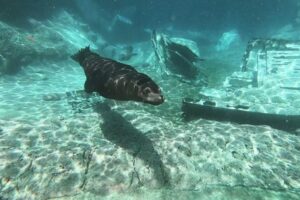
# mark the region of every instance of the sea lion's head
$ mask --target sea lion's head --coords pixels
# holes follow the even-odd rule
[[[70,57],[77,62],[82,66],[83,66],[83,62],[86,57],[91,54],[96,54],[90,51],[90,47],[88,46],[86,47],[81,49],[75,54]]]
[[[163,103],[164,102],[164,98],[159,87],[148,77],[147,79],[140,80],[138,83],[138,96],[142,102],[154,105],[159,105]]]

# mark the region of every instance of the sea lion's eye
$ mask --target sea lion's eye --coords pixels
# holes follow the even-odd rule
[[[147,88],[144,89],[143,92],[144,95],[148,95],[151,91],[151,89],[147,87]]]

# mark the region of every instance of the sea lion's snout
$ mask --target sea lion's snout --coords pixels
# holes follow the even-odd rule
[[[143,102],[148,103],[154,105],[159,105],[163,103],[164,102],[164,98],[159,89],[155,87],[156,88],[146,87],[140,92],[140,97],[141,97]]]
[[[146,99],[146,102],[153,105],[159,105],[163,103],[164,102],[164,98],[163,95],[155,93],[150,94]]]

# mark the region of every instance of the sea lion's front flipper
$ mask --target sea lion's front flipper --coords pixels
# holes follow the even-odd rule
[[[94,88],[95,89],[91,80],[90,79],[86,79],[84,86],[85,92],[90,93],[94,92]]]

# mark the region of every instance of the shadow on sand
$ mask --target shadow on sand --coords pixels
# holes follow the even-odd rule
[[[169,177],[165,171],[163,164],[159,155],[154,148],[151,140],[147,138],[144,134],[137,129],[130,123],[126,120],[118,113],[112,110],[107,103],[98,103],[94,105],[94,110],[98,113],[103,117],[103,123],[100,125],[103,132],[105,138],[108,140],[124,149],[134,157],[138,157],[139,158],[154,171],[154,175],[156,179],[160,186],[164,186],[169,187],[170,183]],[[140,185],[142,185],[139,178],[138,174],[136,173]]]

